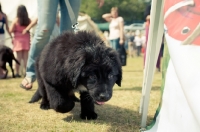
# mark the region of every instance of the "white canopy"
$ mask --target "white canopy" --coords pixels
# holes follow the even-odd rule
[[[11,22],[16,16],[17,11],[17,7],[22,4],[26,6],[28,13],[30,18],[33,19],[37,17],[37,0],[1,0],[2,11],[8,16],[8,20]]]

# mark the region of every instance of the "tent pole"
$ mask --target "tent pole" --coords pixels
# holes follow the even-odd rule
[[[150,24],[149,35],[146,53],[146,57],[144,73],[143,85],[142,92],[141,103],[140,107],[140,111],[142,115],[141,124],[141,128],[145,128],[146,126],[147,116],[148,112],[148,108],[150,96],[151,87],[152,85],[155,68],[157,60],[161,45],[163,33],[164,30],[163,17],[164,16],[163,11],[164,0],[152,0],[151,11],[150,20]]]

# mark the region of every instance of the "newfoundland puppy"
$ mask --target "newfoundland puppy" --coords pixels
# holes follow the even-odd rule
[[[16,59],[13,53],[12,49],[4,45],[0,45],[0,66],[2,69],[6,71],[5,76],[1,79],[6,79],[7,77],[8,71],[6,67],[6,65],[7,61],[11,69],[12,73],[12,77],[15,78],[15,76],[13,68],[13,60],[19,65],[20,65],[19,61]]]
[[[102,105],[112,97],[112,90],[115,83],[119,86],[121,85],[122,75],[122,69],[119,57],[117,52],[111,48],[106,46],[100,37],[98,37],[94,32],[80,31],[76,33],[66,32],[62,34],[45,46],[38,59],[36,63],[36,72],[38,84],[38,88],[29,103],[33,103],[43,98],[40,107],[42,109],[53,109],[57,112],[65,113],[71,111],[73,108],[77,99],[74,92],[78,91],[80,95],[81,112],[80,117],[83,119],[96,119],[97,115],[94,110],[94,104]]]

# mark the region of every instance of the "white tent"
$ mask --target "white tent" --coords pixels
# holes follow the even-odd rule
[[[152,0],[151,13],[150,17],[151,23],[149,33],[147,50],[145,64],[144,75],[143,84],[141,101],[140,106],[140,111],[139,111],[142,115],[141,127],[145,129],[146,125],[148,110],[149,101],[151,88],[157,60],[160,49],[163,33],[164,29],[163,20],[163,5],[164,1],[160,0]]]
[[[2,0],[0,1],[2,8],[3,12],[5,12],[7,14],[8,18],[9,21],[12,22],[16,16],[17,11],[17,7],[22,4],[26,6],[28,13],[30,18],[33,19],[37,18],[37,0]]]

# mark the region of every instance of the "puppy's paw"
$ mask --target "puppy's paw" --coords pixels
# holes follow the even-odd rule
[[[93,119],[93,120],[97,119],[98,115],[94,112],[89,112],[91,113],[81,113],[80,115],[81,119],[87,119],[88,120]]]
[[[40,107],[41,109],[46,110],[50,109],[50,105],[48,104],[41,104]]]
[[[74,97],[73,100],[75,102],[80,102],[80,99],[76,97]]]
[[[27,103],[33,103],[35,102],[31,100]]]
[[[65,113],[69,112],[70,111],[74,108],[75,104],[73,101],[69,101],[67,102],[63,103],[65,102],[61,103],[58,103],[60,104],[53,107],[53,108],[56,112]]]

